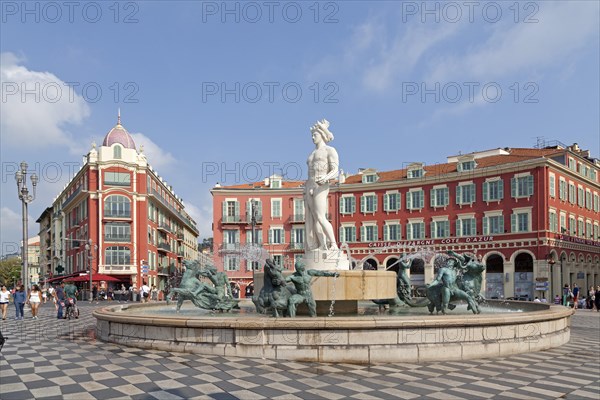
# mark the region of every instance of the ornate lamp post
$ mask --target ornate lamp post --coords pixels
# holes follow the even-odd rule
[[[91,238],[86,242],[85,248],[87,253],[89,273],[89,298],[90,304],[93,300],[93,266],[92,264],[93,256],[91,252],[92,248],[97,251],[98,246],[93,244],[93,242]]]
[[[20,169],[15,174],[15,178],[17,183],[18,195],[22,203],[22,223],[23,235],[22,258],[22,283],[28,291],[29,287],[28,260],[28,213],[27,215],[28,204],[35,199],[36,189],[38,181],[38,177],[35,173],[31,175],[31,181],[33,189],[33,194],[29,195],[29,190],[27,186],[27,172],[28,164],[24,161],[20,163]]]

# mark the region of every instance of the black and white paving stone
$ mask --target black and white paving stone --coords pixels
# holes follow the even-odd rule
[[[0,400],[23,399],[224,399],[428,399],[600,399],[600,312],[579,309],[573,317],[570,343],[555,349],[501,358],[439,363],[363,365],[309,363],[197,355],[144,350],[100,342],[95,339],[95,320],[90,313],[96,305],[81,304],[81,318],[73,321],[56,320],[53,304],[42,306],[39,320],[32,320],[28,310],[24,321],[14,321],[14,305],[9,310],[9,319],[1,322],[0,328],[7,340],[0,357]]]

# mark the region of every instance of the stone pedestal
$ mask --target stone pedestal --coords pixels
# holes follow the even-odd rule
[[[339,271],[339,277],[325,277],[317,276],[312,278],[311,286],[313,297],[317,303],[317,315],[326,316],[329,312],[331,301],[335,299],[334,312],[338,314],[356,313],[358,306],[358,301],[380,299],[392,299],[396,297],[396,273],[392,271],[380,271],[351,270],[347,271]],[[264,272],[256,272],[254,284],[255,288],[255,294],[258,294],[263,286]],[[298,308],[298,315],[307,315],[307,308],[303,305]],[[292,275],[293,271],[284,271],[284,276]]]
[[[345,271],[350,270],[350,261],[348,255],[341,250],[328,250],[317,249],[313,250],[306,250],[302,259],[306,269],[311,269],[325,271]]]

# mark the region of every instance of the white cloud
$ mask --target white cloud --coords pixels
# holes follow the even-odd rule
[[[13,147],[26,141],[29,146],[42,148],[52,145],[61,145],[70,147],[73,142],[71,136],[66,130],[65,126],[69,124],[79,125],[90,115],[89,107],[83,98],[70,90],[65,82],[52,73],[35,71],[29,69],[23,65],[24,60],[12,53],[0,53],[0,73],[2,105],[0,112],[0,129],[2,133],[3,146]],[[32,91],[31,95],[25,92]]]
[[[202,206],[198,207],[191,203],[186,201],[184,205],[187,213],[196,221],[197,227],[199,231],[199,239],[207,238],[213,236],[212,227],[213,219],[212,200],[212,196],[208,195],[203,200]]]
[[[140,145],[143,145],[144,152],[150,165],[160,171],[161,168],[165,168],[172,165],[177,161],[171,153],[166,151],[161,148],[148,137],[141,133],[130,133],[134,141],[139,150]]]
[[[589,45],[598,46],[598,29],[599,23],[597,2],[545,2],[540,4],[539,12],[535,16],[539,22],[535,23],[511,23],[500,24],[495,27],[488,39],[475,48],[468,48],[468,53],[448,56],[432,68],[430,81],[446,81],[456,79],[496,79],[520,73],[534,74],[543,69],[556,66],[569,66],[570,59],[577,50]]]
[[[365,69],[363,81],[366,87],[373,90],[380,91],[390,88],[402,74],[406,75],[413,71],[417,64],[432,47],[454,35],[460,28],[460,24],[441,24],[435,28],[430,25],[420,24],[409,25],[406,30],[398,32],[392,40],[386,41],[384,37],[380,37],[376,40],[383,43],[383,48],[373,62]]]
[[[6,254],[18,252],[20,251],[20,244],[22,240],[22,215],[7,207],[2,207],[0,210],[0,219],[1,223],[0,230],[0,237],[2,238],[1,249],[1,254]],[[28,215],[28,236],[31,237],[38,235],[39,227],[34,221],[38,218],[34,218],[30,215]]]

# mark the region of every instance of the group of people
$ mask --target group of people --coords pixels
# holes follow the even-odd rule
[[[574,283],[572,287],[568,284],[565,284],[562,291],[562,296],[556,295],[554,303],[569,307],[576,309],[588,309],[593,310],[594,308],[600,313],[600,284],[595,289],[593,285],[588,289],[587,296],[581,296],[582,290]]]
[[[64,302],[71,297],[76,303],[77,288],[72,284],[66,285],[62,283],[56,288],[51,287],[47,289],[41,288],[35,283],[28,292],[23,285],[19,285],[10,292],[5,285],[0,288],[0,308],[2,316],[2,320],[6,320],[10,301],[12,299],[15,306],[16,320],[24,320],[24,315],[25,305],[30,304],[32,319],[37,320],[40,306],[51,298],[55,306],[58,318],[63,318],[63,312]]]

